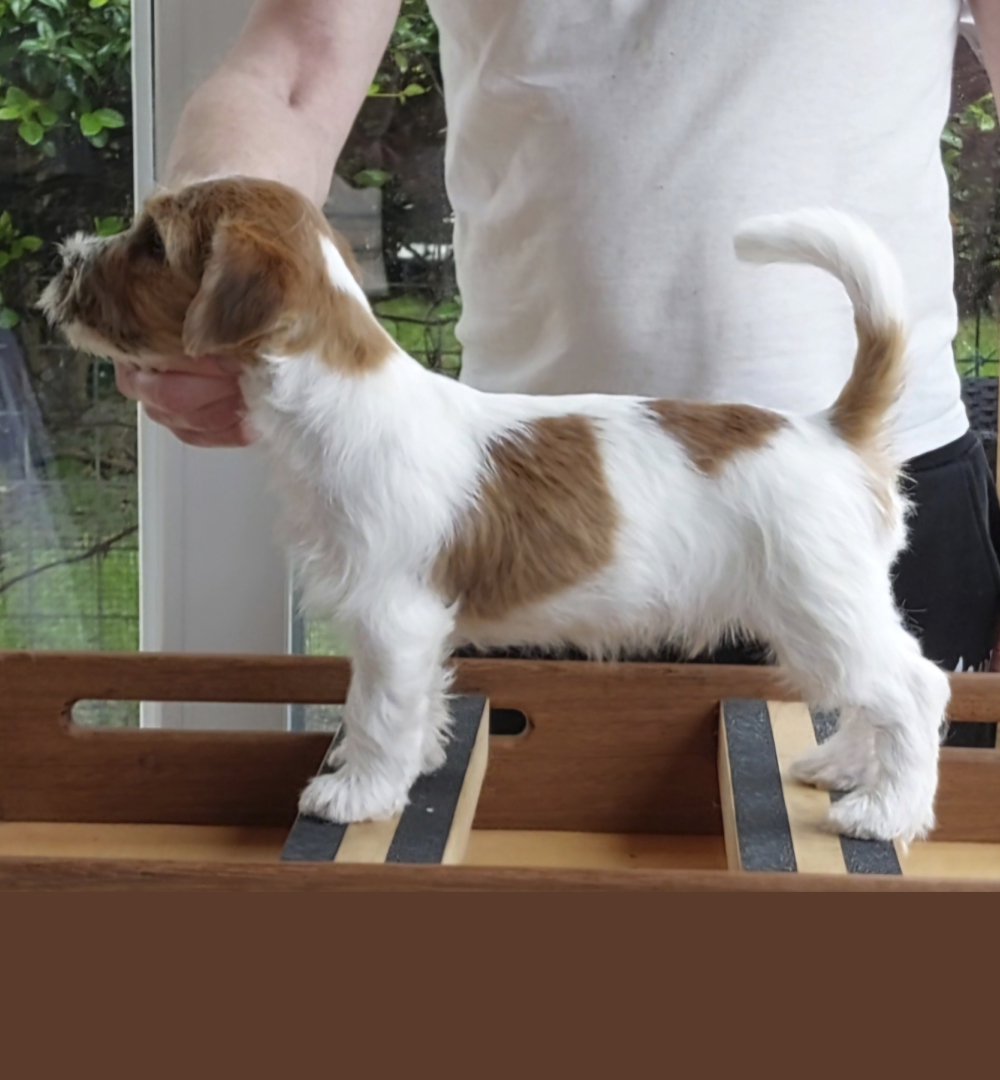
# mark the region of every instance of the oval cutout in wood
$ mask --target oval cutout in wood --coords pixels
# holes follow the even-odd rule
[[[515,738],[525,736],[529,733],[531,725],[526,714],[522,710],[491,707],[490,716],[489,732],[491,737]]]

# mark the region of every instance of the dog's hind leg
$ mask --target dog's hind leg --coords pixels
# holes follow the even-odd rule
[[[447,681],[442,664],[446,642],[453,626],[452,615],[436,597],[419,587],[406,585],[383,591],[387,602],[368,606],[362,619],[348,620],[352,638],[352,678],[344,711],[345,738],[334,753],[335,771],[312,779],[300,798],[300,811],[335,821],[356,821],[389,817],[404,809],[411,784],[423,772],[431,771],[442,763],[448,720],[445,698]]]
[[[804,754],[794,762],[791,772],[795,779],[822,789],[840,792],[848,791],[873,781],[876,767],[872,728],[865,718],[859,716],[857,708],[845,707],[840,710],[836,731],[820,745]]]
[[[876,578],[866,583],[855,580],[851,589],[835,586],[826,591],[813,580],[800,599],[787,590],[770,611],[774,618],[767,634],[779,661],[810,705],[840,709],[846,723],[836,737],[801,761],[794,770],[799,778],[825,787],[852,788],[849,794],[832,806],[828,821],[835,830],[859,837],[908,840],[924,836],[933,826],[940,732],[949,695],[948,677],[922,655],[918,643],[902,627],[886,582]]]

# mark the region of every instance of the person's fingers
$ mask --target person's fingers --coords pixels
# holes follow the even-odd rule
[[[140,370],[133,378],[132,386],[138,400],[163,412],[175,415],[182,418],[191,417],[218,402],[227,399],[241,399],[238,380],[228,376],[206,377],[174,373],[159,374]]]
[[[210,433],[220,431],[242,421],[245,410],[242,398],[238,396],[231,396],[208,404],[202,408],[183,412],[162,408],[155,404],[143,402],[144,408],[150,418],[175,430]]]
[[[119,391],[123,396],[132,400],[138,400],[135,384],[135,377],[139,369],[133,365],[120,362],[115,362],[115,368],[116,384]]]
[[[242,366],[239,361],[214,358],[195,359],[185,357],[165,361],[162,370],[116,362],[116,382],[123,395],[141,403],[147,415],[173,432],[176,437],[188,445],[208,447],[245,446],[254,441],[255,433],[245,419],[245,405],[239,387],[238,375]]]
[[[211,448],[244,447],[249,445],[253,440],[252,435],[242,422],[241,422],[219,432],[210,433],[171,429],[174,435],[182,442],[193,447]]]
[[[124,361],[116,361],[116,366],[130,366],[138,369],[162,374],[171,373],[201,375],[205,377],[238,376],[245,364],[238,359],[223,357],[191,357],[183,355],[172,357],[160,358],[137,365],[129,365]]]
[[[124,395],[136,400],[141,376],[190,375],[210,379],[236,380],[244,367],[241,361],[231,358],[217,358],[213,357],[193,358],[183,356],[157,362],[151,365],[140,366],[122,361],[115,361],[116,381],[119,389]]]

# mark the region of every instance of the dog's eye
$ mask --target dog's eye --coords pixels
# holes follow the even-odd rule
[[[146,245],[147,253],[153,258],[158,261],[163,261],[166,255],[165,246],[161,235],[156,227],[152,226],[150,229]]]

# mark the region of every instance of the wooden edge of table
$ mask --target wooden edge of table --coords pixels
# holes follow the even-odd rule
[[[316,703],[344,701],[350,676],[350,662],[342,658],[152,654],[0,652],[0,819],[15,820],[120,821],[287,826],[294,817],[298,789],[319,767],[329,736],[316,733],[86,729],[70,723],[71,703],[82,698]],[[650,833],[721,834],[722,814],[718,795],[717,722],[719,702],[729,696],[785,701],[795,698],[776,668],[475,658],[456,662],[455,691],[485,693],[495,708],[522,708],[534,725],[527,737],[497,741],[480,802],[476,828],[541,829]],[[1000,755],[974,751],[944,750],[939,808],[941,839],[1000,840]],[[952,675],[954,718],[995,722],[1000,714],[1000,674]],[[607,716],[628,713],[632,755],[609,755],[619,737]]]
[[[371,891],[403,892],[507,891],[816,892],[1000,891],[1000,881],[818,874],[734,873],[724,870],[584,870],[486,867],[324,864],[293,864],[257,865],[128,860],[0,857],[0,891],[240,890],[245,891]]]
[[[29,679],[34,689],[33,700],[59,705],[59,717],[65,721],[65,708],[80,699],[300,703],[343,703],[350,678],[350,660],[342,657],[151,653],[98,653],[0,650],[0,682],[22,688]],[[794,700],[795,692],[785,683],[780,669],[767,667],[639,662],[468,658],[455,660],[455,692],[488,694],[497,709],[508,707],[520,694],[519,679],[536,686],[540,681],[571,679],[587,691],[609,683],[617,688],[634,683],[646,690],[678,683],[694,687],[717,686],[719,696],[757,697],[772,700]],[[950,715],[956,720],[996,723],[1000,718],[1000,673],[951,673],[952,699]],[[227,733],[230,737],[249,733]]]

